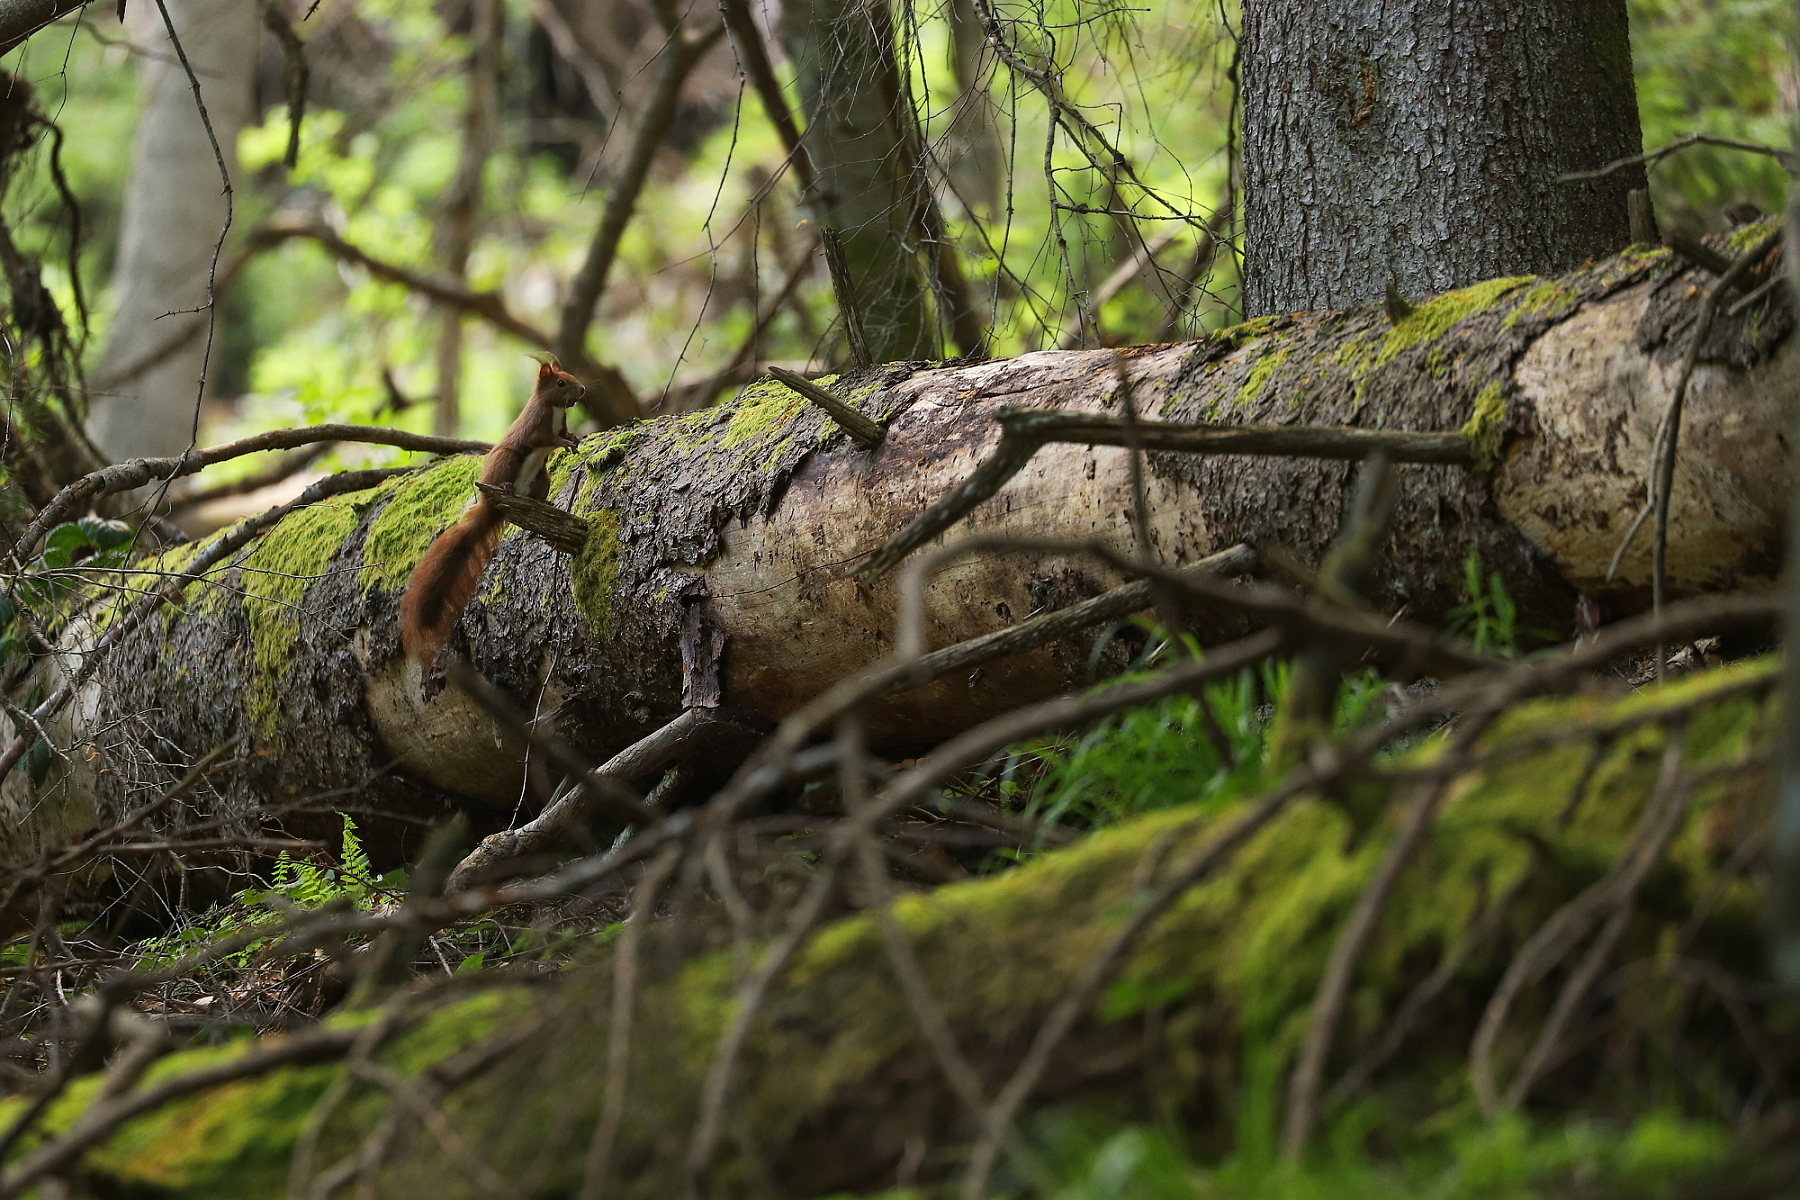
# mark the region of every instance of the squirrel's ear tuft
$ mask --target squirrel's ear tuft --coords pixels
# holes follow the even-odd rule
[[[553,355],[532,353],[527,356],[541,364],[538,374],[539,380],[552,375],[563,373],[559,360]]]

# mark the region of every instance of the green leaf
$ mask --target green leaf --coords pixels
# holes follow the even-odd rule
[[[28,754],[29,767],[31,782],[34,788],[41,787],[47,777],[54,754],[49,742],[41,738],[33,744]]]
[[[471,975],[480,971],[486,957],[484,952],[477,952],[463,959],[457,966],[454,973],[458,975]]]
[[[41,557],[46,567],[53,569],[68,565],[76,551],[90,547],[93,543],[86,531],[76,522],[68,522],[54,528],[46,538],[44,552]]]
[[[135,533],[131,526],[122,521],[83,516],[75,523],[93,545],[103,550],[115,550],[129,545],[135,539]]]

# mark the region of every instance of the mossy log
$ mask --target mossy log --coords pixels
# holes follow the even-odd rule
[[[1778,667],[1768,660],[1711,672],[1624,698],[1581,696],[1518,706],[1479,743],[1477,764],[1455,777],[1433,836],[1403,878],[1359,967],[1332,1074],[1376,1040],[1406,993],[1446,958],[1479,916],[1508,897],[1493,937],[1469,953],[1402,1053],[1375,1077],[1377,1137],[1389,1146],[1417,1143],[1469,1104],[1464,1063],[1472,1031],[1506,963],[1547,917],[1606,873],[1651,800],[1672,728],[1695,789],[1686,822],[1641,891],[1614,960],[1619,986],[1597,1003],[1623,1014],[1618,1034],[1562,1060],[1539,1091],[1554,1112],[1560,1096],[1601,1096],[1614,1116],[1667,1103],[1674,1083],[1628,1051],[1631,1046],[1706,1046],[1706,1087],[1753,1090],[1761,1067],[1733,1037],[1725,1008],[1666,969],[1679,960],[1760,978],[1762,897],[1739,852],[1765,818],[1768,693]],[[1302,799],[1149,926],[1051,1064],[1027,1109],[1066,1105],[1180,1129],[1201,1157],[1269,1143],[1280,1089],[1336,932],[1387,850],[1404,803],[1359,826],[1342,803]],[[811,1197],[892,1187],[904,1161],[927,1183],[954,1175],[974,1128],[928,1052],[867,914],[823,926],[776,983],[750,1037],[710,1195]],[[483,1196],[465,1165],[477,1160],[522,1196],[576,1196],[605,1081],[611,969],[603,948],[596,962],[538,983],[450,991],[375,1058],[408,1078],[457,1061],[435,1131],[406,1115],[374,1181],[378,1196]],[[1008,1077],[1038,1025],[1145,890],[1239,811],[1241,799],[1150,814],[1006,873],[900,899],[894,912],[952,1029],[991,1097]],[[311,1169],[321,1171],[354,1152],[390,1104],[387,1089],[345,1080],[341,1065],[292,1068],[182,1101],[127,1126],[88,1160],[102,1193],[247,1200],[284,1195],[296,1139],[319,1121]],[[735,1000],[732,952],[681,949],[704,916],[651,926],[610,1196],[658,1198],[684,1194],[682,1167],[706,1069]],[[1497,1056],[1509,1074],[1555,998],[1553,986],[1524,994]],[[244,1052],[242,1047],[182,1052],[157,1067],[153,1082]],[[96,1089],[92,1082],[60,1100],[48,1129],[66,1128]],[[1411,751],[1411,766],[1435,762],[1435,741]]]
[[[768,380],[713,409],[593,436],[552,460],[552,498],[589,522],[588,543],[572,560],[517,530],[507,538],[451,649],[595,757],[617,751],[692,705],[719,705],[755,728],[891,650],[897,583],[849,579],[847,570],[973,470],[995,442],[997,405],[1111,409],[1118,386],[1112,351],[1036,353],[977,365],[896,364],[837,378],[829,386],[888,428],[881,446],[866,451],[789,388]],[[1463,563],[1473,550],[1505,578],[1527,625],[1568,630],[1581,591],[1620,611],[1646,603],[1650,539],[1642,535],[1611,586],[1605,564],[1644,497],[1650,449],[1707,277],[1663,251],[1637,248],[1559,279],[1500,279],[1434,299],[1393,325],[1381,309],[1262,318],[1195,344],[1138,347],[1124,357],[1145,416],[1231,423],[1324,424],[1465,434],[1479,466],[1402,465],[1398,522],[1375,589],[1380,605],[1431,621],[1463,600]],[[378,812],[433,816],[469,800],[502,817],[527,800],[522,749],[453,688],[427,699],[396,645],[396,596],[428,542],[470,501],[478,463],[464,457],[296,513],[121,644],[52,732],[69,757],[38,789],[19,771],[0,790],[0,860],[25,858],[127,808],[190,760],[225,742],[248,747],[247,764],[211,778],[210,812],[253,823],[271,805],[304,832],[300,810],[346,802]],[[1767,587],[1776,575],[1790,468],[1785,409],[1798,373],[1785,300],[1716,323],[1688,398],[1668,556],[1674,593]],[[1338,461],[1153,455],[1148,479],[1152,542],[1167,563],[1185,564],[1240,541],[1282,546],[1315,563],[1337,527],[1357,464]],[[1046,446],[1009,485],[949,533],[1128,539],[1129,459],[1117,447]],[[1085,683],[1089,645],[1063,642],[870,704],[870,738],[891,747],[931,742],[1008,707]],[[929,582],[926,612],[933,646],[988,633],[1119,582],[1094,562],[993,553],[955,563]],[[73,658],[112,617],[120,601],[105,597],[68,633]],[[125,596],[192,557],[191,546],[146,563]],[[1230,618],[1199,632],[1214,641],[1242,631]]]

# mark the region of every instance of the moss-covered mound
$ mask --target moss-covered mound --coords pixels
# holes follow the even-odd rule
[[[1338,1111],[1338,1136],[1394,1153],[1418,1151],[1473,1119],[1465,1059],[1475,1026],[1510,958],[1543,922],[1612,866],[1651,799],[1669,736],[1680,736],[1693,806],[1660,867],[1649,875],[1593,1008],[1609,1013],[1602,1036],[1582,1035],[1527,1101],[1546,1112],[1621,1119],[1755,1081],[1759,1068],[1714,996],[1684,984],[1675,964],[1699,962],[1734,979],[1760,972],[1759,895],[1737,851],[1763,818],[1758,760],[1773,665],[1754,662],[1624,698],[1591,696],[1537,702],[1516,709],[1482,741],[1478,761],[1455,779],[1432,839],[1405,875],[1360,966],[1330,1076],[1375,1041],[1405,997],[1503,896],[1507,908],[1358,1104]],[[178,1103],[135,1123],[88,1159],[108,1193],[247,1198],[283,1195],[297,1143],[316,1175],[365,1151],[375,1195],[483,1196],[499,1181],[519,1196],[578,1196],[606,1077],[611,970],[602,960],[549,982],[454,993],[378,1049],[371,1060],[410,1082],[396,1107],[395,1075],[333,1066],[291,1069]],[[1358,823],[1364,805],[1304,798],[1151,925],[1047,1071],[1031,1103],[1163,1124],[1200,1160],[1268,1153],[1283,1083],[1335,934],[1383,856],[1415,786],[1399,768],[1427,768],[1440,750],[1435,742],[1390,765],[1388,810]],[[712,1179],[712,1195],[805,1197],[882,1191],[903,1171],[926,1184],[955,1177],[973,1127],[928,1052],[868,916],[853,916],[822,927],[775,986],[749,1042]],[[1219,830],[1240,799],[1146,816],[997,876],[910,896],[895,907],[927,979],[990,1097],[1004,1084],[1043,1018],[1152,881]],[[628,1086],[607,1196],[679,1196],[703,1078],[734,1004],[734,955],[681,953],[679,922],[667,922],[646,943]],[[1555,998],[1566,968],[1521,997],[1495,1058],[1509,1078]],[[157,1074],[191,1070],[227,1051],[174,1055]],[[50,1127],[68,1127],[92,1089],[65,1097]],[[1710,1083],[1691,1074],[1700,1054]],[[1665,1053],[1639,1052],[1659,1037]]]

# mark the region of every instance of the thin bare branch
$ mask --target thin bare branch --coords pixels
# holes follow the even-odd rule
[[[1696,145],[1708,145],[1774,157],[1790,175],[1795,174],[1800,161],[1793,152],[1762,144],[1720,137],[1693,131],[1651,151],[1622,158],[1591,171],[1568,173],[1559,176],[1560,183],[1598,178],[1632,165],[1641,163],[1650,168],[1672,153]]]
[[[997,408],[993,415],[1003,428],[1000,442],[976,471],[892,538],[854,572],[864,580],[879,578],[918,548],[997,493],[1047,443],[1127,446],[1125,422],[1108,414],[1052,409]],[[1139,420],[1135,435],[1144,449],[1195,453],[1317,457],[1358,460],[1380,451],[1396,462],[1467,464],[1474,460],[1465,438],[1459,433],[1425,433],[1314,426],[1215,425]]]

